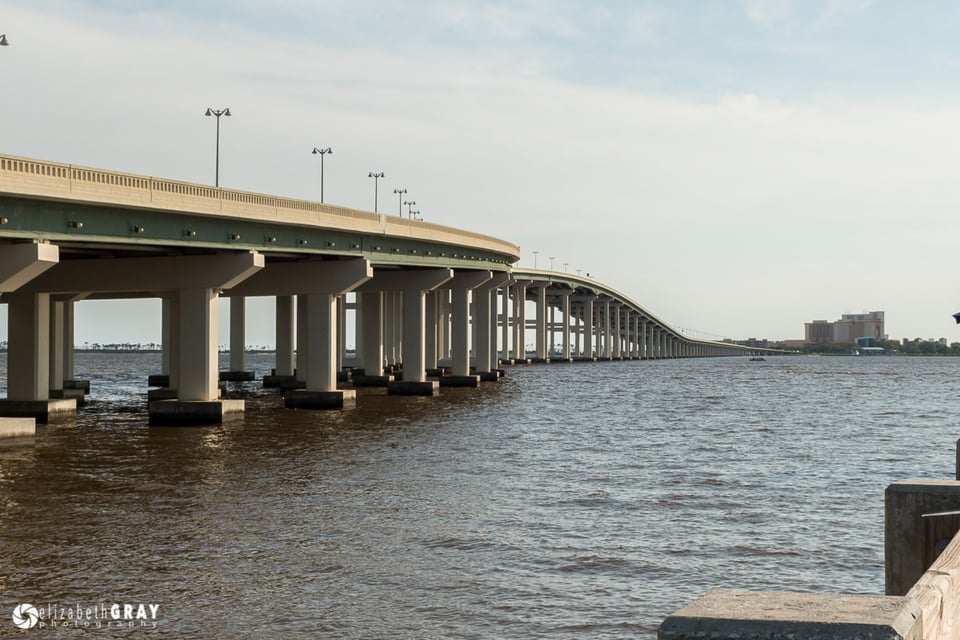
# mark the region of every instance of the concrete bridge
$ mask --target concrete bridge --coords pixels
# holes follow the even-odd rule
[[[1,416],[28,416],[44,422],[53,414],[74,411],[84,384],[73,379],[73,304],[82,299],[162,298],[165,390],[151,392],[151,424],[215,422],[243,409],[243,401],[220,399],[219,379],[244,379],[245,299],[252,296],[276,297],[276,370],[264,383],[285,387],[288,407],[340,407],[355,399],[355,390],[342,384],[349,375],[354,386],[384,385],[390,393],[432,395],[443,385],[475,385],[499,379],[501,363],[694,357],[754,354],[758,350],[686,337],[626,296],[592,279],[549,271],[513,268],[521,253],[515,244],[489,236],[425,222],[318,203],[0,154],[0,301],[8,305],[8,394],[0,403]],[[230,298],[231,372],[218,372],[218,299]],[[351,362],[344,352],[344,329],[349,317],[356,324],[357,352]],[[528,353],[525,343],[528,329],[533,329],[536,346]],[[527,319],[528,301],[533,301],[534,316]]]

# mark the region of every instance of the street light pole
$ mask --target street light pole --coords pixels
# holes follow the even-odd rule
[[[398,195],[398,216],[402,218],[403,195],[407,193],[407,190],[404,188],[397,188],[392,192]]]
[[[220,128],[220,120],[221,116],[232,116],[228,107],[220,110],[207,109],[205,115],[208,116],[216,116],[216,158],[215,181],[215,186],[219,187],[219,150]]]
[[[531,252],[532,253],[534,257],[534,269],[538,268],[537,267],[537,257],[539,253],[538,249]]]
[[[378,183],[379,179],[385,177],[385,174],[382,172],[369,172],[368,177],[374,178],[375,182],[375,213],[379,212],[378,211]]]
[[[6,34],[0,34],[0,46],[9,46],[9,42],[8,42]]]
[[[569,263],[568,262],[564,262],[563,264],[564,268],[564,272],[567,273],[568,271],[568,269],[567,268]]]
[[[416,204],[416,202],[411,200],[412,201],[405,201],[401,204],[408,205],[408,218],[412,218],[412,206]]]
[[[320,148],[314,147],[312,154],[320,155],[321,161],[321,203],[324,203],[324,158],[326,154],[331,153],[332,155],[332,150],[330,147],[324,148]]]
[[[553,271],[555,257],[551,256],[550,258],[549,256],[550,264],[550,270]]]

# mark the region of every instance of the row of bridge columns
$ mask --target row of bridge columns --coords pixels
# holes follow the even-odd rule
[[[530,361],[525,344],[528,326],[527,300],[533,289],[534,359],[659,358],[717,355],[666,331],[643,315],[610,299],[550,291],[546,283],[513,280],[508,273],[443,269],[375,269],[365,260],[279,262],[266,265],[262,255],[255,253],[147,258],[87,259],[60,264],[56,246],[41,243],[0,246],[0,291],[8,305],[8,395],[0,404],[0,415],[48,418],[51,414],[74,411],[86,388],[73,378],[73,304],[81,299],[156,296],[163,298],[162,341],[166,389],[151,393],[150,420],[155,424],[215,422],[244,409],[243,400],[221,400],[218,364],[218,313],[220,296],[230,297],[230,379],[244,379],[246,297],[273,296],[276,300],[276,364],[270,382],[286,386],[285,401],[288,407],[341,407],[355,399],[356,389],[343,388],[345,330],[348,305],[355,311],[359,366],[352,371],[354,386],[384,385],[389,393],[433,395],[441,385],[476,386],[482,380],[498,380],[500,362]],[[346,293],[355,292],[355,300],[347,305]],[[555,349],[557,333],[562,347]]]

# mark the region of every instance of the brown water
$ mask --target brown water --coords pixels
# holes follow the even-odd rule
[[[505,380],[476,390],[446,389],[436,398],[388,397],[378,390],[361,390],[356,408],[343,411],[291,411],[257,383],[232,386],[229,394],[249,398],[244,418],[223,425],[198,428],[147,428],[144,380],[159,367],[158,355],[77,355],[77,374],[92,381],[91,403],[73,420],[40,428],[34,446],[0,450],[0,637],[395,638],[653,638],[660,619],[714,587],[882,593],[883,490],[891,480],[908,477],[952,478],[957,419],[957,359],[865,358],[714,359],[511,367]],[[84,633],[72,625],[19,630],[11,620],[14,607],[24,602],[47,614],[98,608]],[[111,605],[157,605],[157,617],[109,629]],[[254,356],[251,364],[261,375],[271,367],[270,356]]]

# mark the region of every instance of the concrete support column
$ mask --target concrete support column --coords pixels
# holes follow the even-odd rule
[[[474,311],[473,315],[475,328],[476,342],[473,349],[475,358],[476,372],[481,381],[497,381],[499,376],[497,340],[498,328],[497,323],[498,313],[496,299],[498,288],[508,283],[510,279],[509,273],[498,273],[493,275],[491,279],[474,289],[473,294]]]
[[[396,367],[401,364],[401,353],[400,349],[402,317],[400,312],[401,306],[400,291],[387,291],[385,299],[384,333],[385,341],[385,348],[388,366]]]
[[[246,324],[245,305],[246,299],[240,296],[230,298],[230,364],[229,371],[220,373],[220,380],[239,381],[254,380],[254,372],[245,370],[245,328]]]
[[[63,397],[63,382],[65,378],[63,354],[64,354],[64,302],[60,300],[50,299],[49,322],[49,397]]]
[[[363,358],[362,362],[363,370],[362,374],[353,373],[353,382],[355,386],[386,386],[394,380],[394,375],[384,373],[384,355],[383,332],[384,323],[383,302],[386,295],[381,291],[365,291],[357,294],[360,301],[363,329],[361,337]]]
[[[466,386],[475,387],[479,385],[480,375],[470,375],[469,367],[470,305],[470,293],[491,279],[494,275],[489,270],[478,272],[457,272],[450,284],[451,288],[451,318],[450,327],[452,367],[451,375],[440,377],[440,386]],[[478,298],[486,295],[489,302],[489,293],[486,289],[482,292],[475,292]]]
[[[528,281],[514,283],[514,357],[517,362],[526,363],[527,359],[525,342],[526,322],[526,292]]]
[[[435,395],[440,383],[426,381],[425,336],[425,294],[438,287],[449,280],[454,275],[451,269],[440,269],[420,272],[415,275],[407,275],[404,280],[403,297],[403,343],[402,347],[403,369],[403,380],[393,382],[388,385],[388,393],[406,395]]]
[[[596,359],[593,353],[594,345],[594,322],[593,318],[594,312],[594,296],[581,296],[577,300],[582,303],[583,338],[582,353],[581,357],[590,360]]]
[[[562,347],[563,359],[568,362],[572,359],[571,352],[570,329],[570,297],[573,291],[563,291],[560,293],[561,303],[562,329]]]
[[[429,375],[439,375],[440,343],[440,291],[430,291],[424,295],[424,363]]]
[[[556,351],[556,315],[557,307],[550,303],[548,306],[548,353],[551,358]]]
[[[452,314],[451,291],[445,288],[435,292],[438,297],[437,347],[437,366],[439,367],[451,361],[452,357],[452,346],[451,323]]]
[[[303,318],[306,326],[307,344],[306,352],[301,355],[306,364],[305,391],[310,392],[336,392],[339,336],[338,327],[339,314],[338,301],[340,297],[334,293],[311,293],[298,296],[298,304],[304,308]]]
[[[513,283],[507,283],[499,290],[499,296],[501,308],[499,316],[500,317],[501,343],[500,359],[506,362],[510,362],[510,320],[511,316],[510,311],[510,289]]]
[[[611,301],[608,299],[604,301],[602,308],[603,310],[603,323],[604,342],[603,357],[608,360],[613,358],[613,341],[611,312],[613,308]]]
[[[8,348],[8,398],[12,400],[25,401],[46,401],[49,397],[49,352],[50,309],[49,294],[40,293],[32,294],[22,294],[14,292],[7,295],[8,307],[8,334],[10,338]]]
[[[50,384],[50,350],[51,308],[50,295],[45,293],[14,292],[6,295],[8,306],[8,354],[7,399],[0,402],[0,415],[14,417],[32,417],[39,422],[47,422],[51,415],[73,413],[76,409],[76,399],[51,399],[49,394]]]
[[[402,342],[403,380],[389,383],[387,388],[389,394],[414,395],[433,395],[439,386],[438,382],[426,382],[425,326],[426,322],[425,295],[453,278],[453,271],[449,269],[425,269],[404,271],[375,273],[373,280],[360,286],[359,291],[400,291],[402,298],[402,329],[403,333]]]
[[[297,382],[305,384],[308,373],[309,362],[307,356],[309,345],[309,325],[307,317],[307,304],[302,293],[296,297],[296,357],[295,378]]]
[[[547,348],[547,306],[546,283],[536,283],[533,285],[536,289],[536,301],[535,352],[536,362],[549,362],[549,354]]]
[[[216,400],[219,396],[217,369],[218,303],[218,292],[210,288],[191,288],[180,290],[180,313],[178,321],[180,329],[179,374],[178,399],[182,401],[198,401],[202,402]]]
[[[245,333],[246,317],[245,312],[246,306],[245,304],[246,300],[242,297],[235,297],[230,299],[230,372],[245,372]]]
[[[335,353],[336,357],[335,366],[335,371],[339,372],[343,370],[344,366],[344,360],[346,349],[346,304],[345,295],[336,295],[336,344]]]
[[[613,322],[613,352],[612,354],[615,359],[623,359],[623,335],[621,319],[621,308],[619,303],[614,303],[612,306],[612,311],[614,315]]]
[[[285,405],[289,408],[340,408],[355,399],[355,390],[340,390],[336,388],[342,362],[341,355],[344,342],[339,328],[345,312],[345,294],[371,278],[373,274],[369,261],[362,259],[339,261],[306,261],[271,265],[235,289],[231,294],[251,296],[270,292],[274,294],[297,295],[297,381],[302,383],[302,389],[290,389],[285,396]]]
[[[574,315],[573,320],[573,328],[575,345],[574,346],[574,356],[577,358],[581,357],[582,353],[581,348],[581,317],[577,315]]]
[[[64,302],[63,308],[63,368],[64,382],[67,384],[73,383],[75,375],[74,353],[75,341],[75,302],[72,300]]]
[[[174,390],[179,389],[180,373],[180,324],[179,320],[180,314],[180,300],[179,295],[174,294],[164,298],[165,310],[169,315],[166,319],[167,325],[162,348],[166,353],[168,372],[167,388]]]
[[[289,295],[276,295],[275,300],[275,363],[273,375],[264,376],[263,383],[265,387],[273,387],[282,386],[290,383],[294,380],[295,360],[295,304],[294,297]]]

